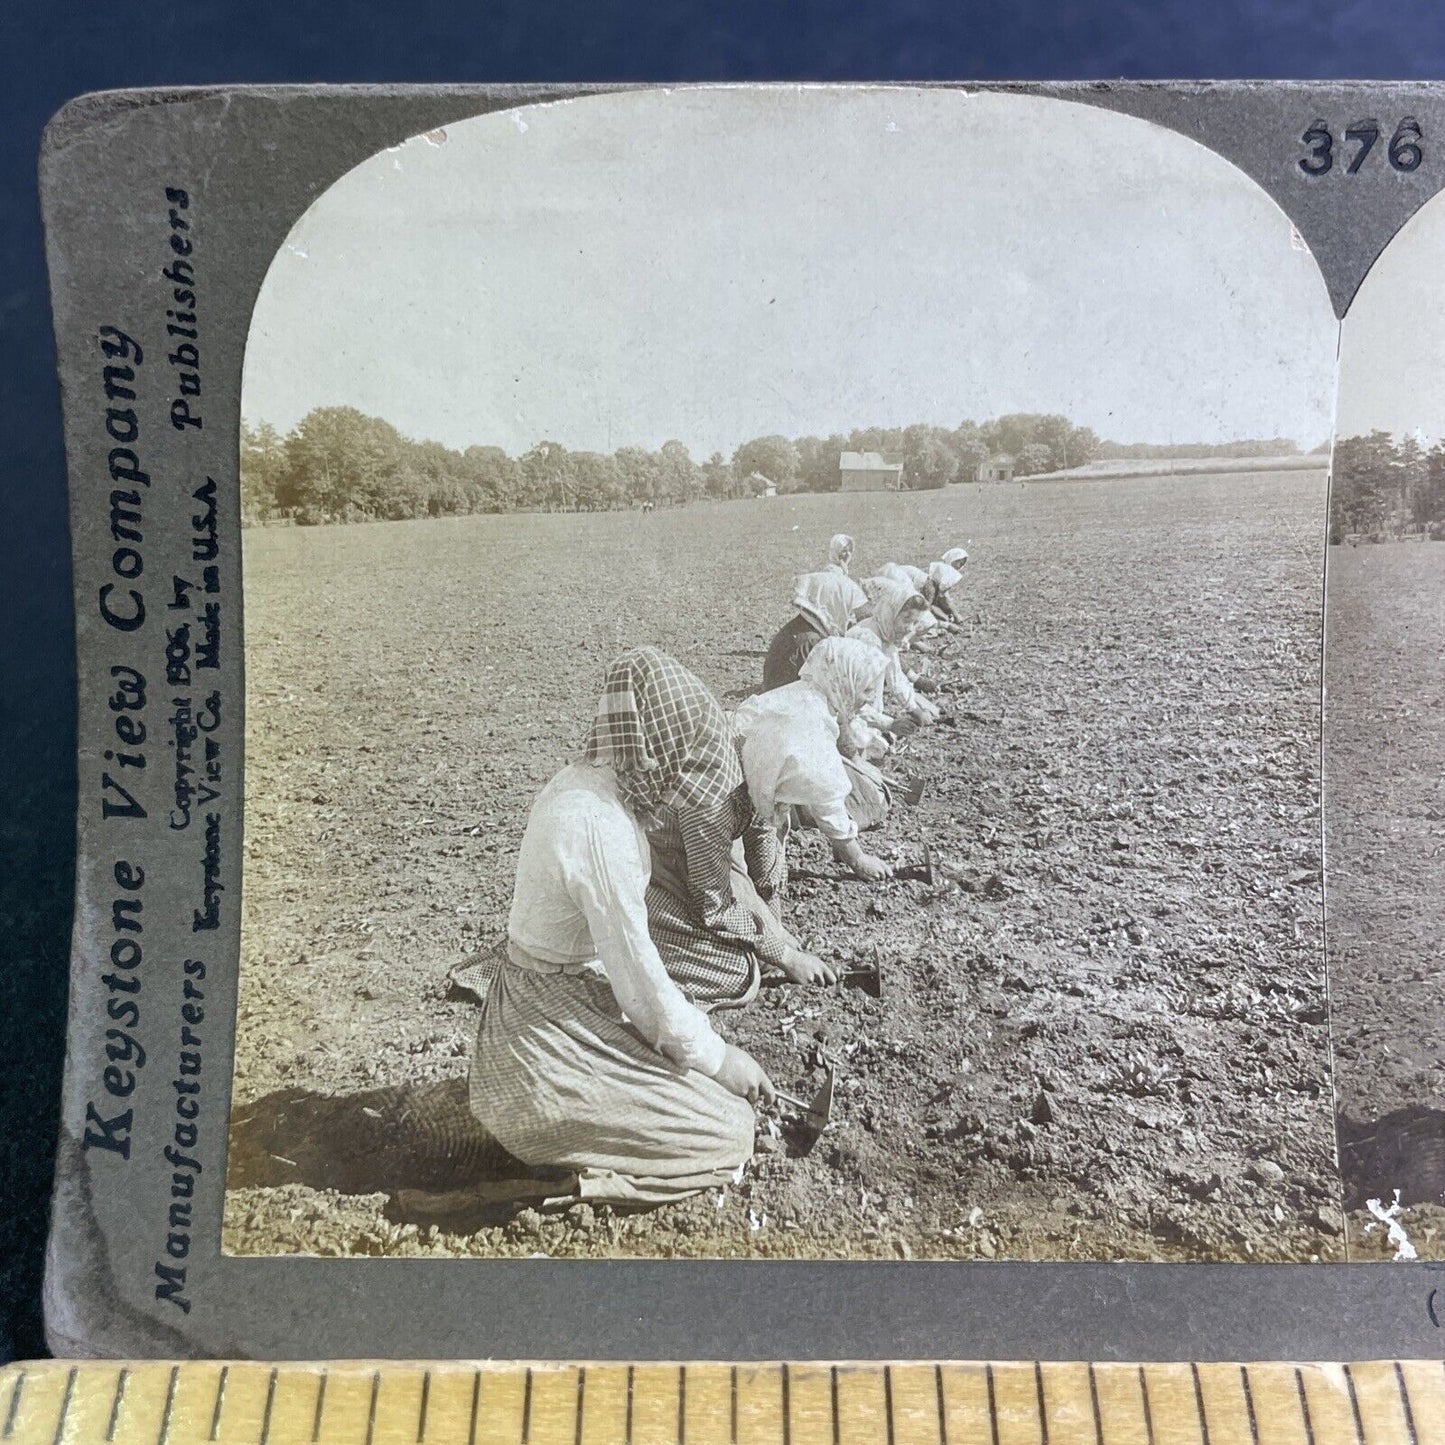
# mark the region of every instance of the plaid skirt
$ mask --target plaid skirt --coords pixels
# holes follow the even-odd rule
[[[581,1198],[602,1202],[631,1203],[667,1202],[731,1180],[752,1155],[755,1120],[752,1106],[706,1075],[674,1064],[651,1048],[624,1017],[605,978],[594,972],[545,974],[509,961],[499,969],[486,997],[469,1084],[471,1112],[511,1155],[535,1168],[560,1168],[578,1173]]]
[[[685,860],[653,846],[652,873],[646,896],[649,931],[666,971],[688,999],[703,1010],[743,1006],[755,998],[761,979],[758,953],[738,938],[722,936],[701,924],[687,894]],[[747,872],[740,840],[733,845],[730,881],[734,899],[745,908],[762,934],[785,947],[798,947],[797,940],[781,923],[776,910],[760,897]]]

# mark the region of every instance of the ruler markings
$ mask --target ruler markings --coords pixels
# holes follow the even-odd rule
[[[365,1439],[366,1445],[372,1445],[374,1436],[381,1375],[379,1369],[372,1372],[370,1399],[369,1397],[367,1427]]]
[[[329,1375],[327,1369],[321,1368],[320,1375],[313,1415],[312,1431],[310,1438],[313,1443],[319,1441]]]
[[[326,1366],[263,1363],[171,1364],[47,1362],[0,1370],[0,1438],[23,1445],[98,1445],[98,1441],[179,1445],[209,1438],[269,1445],[305,1438],[381,1442],[469,1440],[474,1445],[617,1445],[625,1418],[634,1445],[986,1445],[1207,1445],[1445,1445],[1445,1365],[1438,1361],[1369,1361],[1350,1366],[1285,1363],[1132,1365],[1030,1362],[949,1365],[942,1362],[833,1364],[472,1367],[436,1364],[346,1366],[343,1393],[330,1389]],[[484,1373],[503,1377],[502,1393],[483,1399]]]
[[[1089,1362],[1087,1372],[1096,1445],[1104,1445],[1102,1422],[1095,1367],[1093,1362]]]
[[[1260,1445],[1260,1439],[1252,1391],[1247,1366],[1242,1363],[1239,1367],[1240,1382],[1244,1398],[1249,1426],[1252,1445]]]
[[[1445,1387],[1445,1364],[1438,1360],[1402,1362],[1403,1375],[1409,1392],[1414,1423],[1420,1445],[1445,1445]]]
[[[273,1367],[269,1373],[268,1383],[260,1434],[260,1445],[268,1445],[278,1374],[277,1368]]]
[[[1055,1434],[1071,1443],[1088,1441],[1092,1445],[1149,1445],[1148,1426],[1145,1416],[1140,1378],[1135,1366],[1095,1362],[1072,1366],[1072,1399],[1066,1411],[1059,1409],[1052,1375],[1065,1367],[1060,1366],[1046,1367],[1054,1409]]]
[[[1343,1368],[1348,1390],[1358,1445],[1367,1445],[1364,1425],[1361,1415],[1358,1396],[1353,1375],[1349,1364],[1345,1364]]]
[[[1203,1394],[1200,1374],[1197,1363],[1191,1362],[1190,1366],[1197,1412],[1200,1426],[1203,1445],[1210,1445],[1210,1435]]]
[[[1360,1445],[1362,1437],[1360,1427],[1355,1418],[1354,1403],[1343,1367],[1336,1364],[1326,1365],[1306,1365],[1303,1370],[1303,1381],[1314,1438],[1323,1445]]]
[[[26,1371],[22,1368],[18,1373],[9,1404],[3,1437],[8,1438],[12,1435],[27,1377]]]
[[[1302,1368],[1297,1366],[1294,1371],[1295,1382],[1306,1439],[1306,1445],[1315,1445],[1315,1439],[1312,1420],[1305,1388]]]
[[[1301,1410],[1299,1384],[1292,1364],[1255,1362],[1247,1367],[1246,1376],[1248,1391],[1245,1401],[1248,1412],[1247,1420],[1236,1425],[1236,1434],[1264,1445],[1310,1445]]]
[[[17,1373],[12,1389],[3,1432],[3,1438],[8,1439],[12,1436],[26,1380],[26,1371],[22,1368]]]
[[[1141,1364],[1138,1368],[1138,1377],[1148,1445],[1155,1445],[1155,1439],[1147,1373],[1145,1367]]]
[[[431,1372],[429,1368],[423,1373],[421,1395],[418,1416],[418,1425],[416,1439],[419,1445],[424,1441],[427,1427],[427,1418],[431,1385]]]
[[[105,1441],[113,1441],[130,1373],[129,1369],[122,1367],[118,1373],[105,1435]]]
[[[217,1438],[230,1366],[222,1366],[218,1379],[208,1439],[214,1442]]]
[[[1401,1364],[1397,1360],[1394,1364],[1394,1373],[1404,1413],[1406,1425],[1409,1437],[1410,1445],[1419,1445],[1419,1438],[1415,1423],[1412,1407]]]
[[[180,1365],[174,1365],[170,1368],[167,1389],[158,1434],[158,1445],[168,1445],[170,1434],[172,1415],[180,1371]]]
[[[78,1366],[73,1366],[69,1369],[64,1393],[54,1435],[54,1445],[61,1445],[64,1438],[64,1429],[73,1397],[75,1383],[78,1376]]]

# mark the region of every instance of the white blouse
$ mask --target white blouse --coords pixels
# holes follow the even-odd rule
[[[689,1002],[668,975],[649,934],[645,895],[650,876],[650,852],[644,831],[621,801],[611,768],[576,762],[556,774],[534,801],[521,845],[508,928],[509,937],[526,952],[546,962],[584,966],[602,971],[627,1019],[666,1057],[714,1076],[725,1058],[725,1046],[702,1012]]]
[[[800,680],[745,700],[734,713],[735,728],[743,740],[741,751],[742,770],[755,805],[766,818],[779,809],[797,805],[807,808],[820,831],[833,842],[847,842],[857,837],[857,826],[849,816],[845,805],[852,786],[838,751],[839,727],[824,696],[808,682]]]

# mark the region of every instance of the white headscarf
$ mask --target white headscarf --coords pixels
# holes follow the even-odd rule
[[[927,575],[943,593],[960,583],[963,579],[962,573],[946,561],[940,561],[930,564]]]
[[[854,539],[846,534],[836,534],[829,540],[829,564],[840,569],[845,573],[848,571],[849,561],[844,559],[843,554],[846,550],[850,555],[854,547]]]
[[[942,555],[942,561],[956,568],[960,568],[968,561],[968,554],[965,548],[959,547],[949,549]]]
[[[925,601],[913,585],[882,576],[865,580],[864,590],[872,604],[872,616],[857,626],[875,632],[885,646],[894,649],[901,647],[918,622],[919,608],[923,614],[928,611]],[[905,611],[909,608],[913,604],[912,615],[905,618]]]
[[[906,564],[888,563],[879,568],[877,576],[901,583],[913,590],[921,590],[928,580],[929,573],[920,568]]]
[[[858,712],[876,696],[887,667],[887,659],[881,651],[855,639],[845,638],[826,638],[815,645],[804,662],[798,677],[824,695],[840,728],[845,727]]]
[[[835,570],[802,574],[794,580],[792,605],[816,625],[824,635],[841,637],[852,624],[860,608],[867,604],[867,598],[861,587],[844,573]]]

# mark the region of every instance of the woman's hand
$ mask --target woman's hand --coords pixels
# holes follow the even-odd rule
[[[723,1063],[714,1077],[731,1093],[755,1105],[760,1101],[771,1105],[775,1097],[774,1086],[765,1071],[747,1052],[731,1044],[725,1044],[725,1055]]]
[[[836,970],[818,957],[801,949],[790,947],[779,966],[790,980],[799,984],[824,986],[834,984],[837,979]]]
[[[882,859],[865,851],[855,839],[835,849],[836,856],[859,878],[869,882],[875,882],[890,879],[893,875],[893,868]]]

